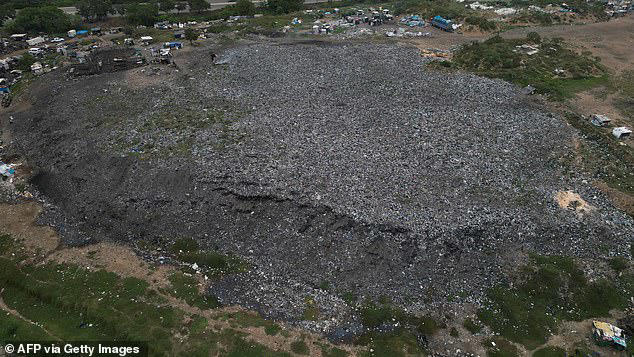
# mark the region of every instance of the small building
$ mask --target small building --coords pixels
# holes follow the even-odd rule
[[[630,136],[632,132],[633,131],[626,127],[617,127],[613,129],[612,134],[618,139],[623,139]]]
[[[600,127],[608,125],[611,121],[607,116],[599,114],[593,114],[591,117],[591,123],[596,126]]]
[[[34,38],[26,40],[27,44],[30,46],[35,46],[41,44],[45,42],[45,40],[43,37],[39,36]]]
[[[67,34],[69,38],[73,38],[77,35],[77,31],[73,29],[74,30],[69,30],[67,33]]]
[[[99,27],[94,27],[90,29],[90,32],[95,35],[100,35],[101,33],[101,28]]]
[[[27,39],[27,34],[13,34],[10,36],[11,40],[16,41],[23,41]]]
[[[88,34],[88,30],[78,30],[80,31],[76,31],[77,36],[86,35]]]
[[[144,43],[146,45],[150,44],[153,40],[153,37],[149,36],[142,36],[140,39],[142,43]]]
[[[605,322],[593,321],[592,326],[592,330],[593,336],[597,343],[598,344],[604,346],[610,346],[615,347],[619,349],[626,349],[627,347],[624,334],[622,329]]]
[[[174,32],[174,38],[179,39],[184,39],[185,37],[185,35],[184,31],[178,31]]]

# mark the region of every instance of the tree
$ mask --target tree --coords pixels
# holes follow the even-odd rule
[[[202,12],[200,11],[206,10],[210,8],[210,4],[205,0],[188,0],[188,3],[191,11]]]
[[[21,70],[26,72],[31,70],[31,65],[35,63],[36,61],[35,57],[28,53],[26,53],[18,60],[17,67],[17,68]]]
[[[190,41],[190,45],[193,45],[193,41],[194,41],[198,38],[198,34],[193,28],[189,27],[187,28],[186,29],[184,34],[186,40]]]
[[[6,24],[6,30],[11,33],[28,33],[35,34],[41,32],[53,34],[66,32],[72,25],[71,18],[58,8],[53,6],[44,6],[42,7],[33,7],[25,8],[19,11],[14,20]]]
[[[121,16],[124,16],[126,12],[126,6],[123,4],[113,4],[111,13],[113,14],[117,14]]]
[[[292,12],[301,10],[303,7],[303,0],[268,0],[267,3],[268,8],[273,12],[277,14],[284,14]]]
[[[255,6],[250,0],[238,0],[234,6],[233,6],[235,11],[233,12],[237,15],[244,16],[250,16],[254,15],[256,11]]]
[[[541,42],[541,36],[536,32],[529,32],[526,37],[529,42],[537,44]]]
[[[177,10],[177,12],[180,12],[185,10],[187,6],[186,3],[181,2],[177,2],[175,6],[175,7]]]
[[[135,25],[152,26],[156,22],[158,15],[158,9],[156,5],[152,4],[129,4],[126,9],[126,21],[131,24]]]
[[[78,10],[80,15],[85,18],[89,20],[100,20],[105,18],[109,12],[113,11],[111,0],[81,0],[77,5]]]
[[[13,18],[15,15],[15,11],[11,4],[2,4],[4,5],[0,5],[0,25],[2,25],[6,19]]]
[[[159,10],[166,12],[172,11],[175,7],[176,3],[174,0],[160,0],[159,3]]]

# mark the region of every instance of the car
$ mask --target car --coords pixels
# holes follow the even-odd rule
[[[34,55],[39,55],[43,53],[44,51],[40,48],[30,48],[28,51],[29,54]]]
[[[54,43],[61,42],[65,41],[65,39],[63,38],[56,37],[51,40],[49,41]]]

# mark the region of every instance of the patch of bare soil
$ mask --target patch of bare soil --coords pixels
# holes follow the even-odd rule
[[[589,319],[581,321],[566,321],[559,326],[559,333],[550,337],[548,341],[543,346],[538,347],[541,348],[549,346],[562,348],[567,351],[574,351],[575,348],[584,347],[591,347],[603,356],[614,357],[627,355],[623,351],[619,351],[613,348],[598,346],[593,339],[590,331],[592,331],[592,321],[597,319]],[[606,319],[604,318],[598,320],[615,324],[618,317],[617,311],[612,311],[611,314],[616,317]]]
[[[579,216],[592,212],[595,208],[587,203],[581,196],[571,191],[560,191],[556,193],[554,198],[555,200],[561,208],[568,209],[575,211]]]
[[[606,184],[600,181],[595,183],[595,186],[608,195],[608,196],[615,206],[630,215],[634,216],[634,197],[610,187]]]

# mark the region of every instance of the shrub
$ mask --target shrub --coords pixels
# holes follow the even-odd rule
[[[310,351],[308,347],[304,341],[302,340],[297,340],[291,343],[291,349],[294,353],[302,355],[308,355]]]
[[[303,0],[267,0],[267,6],[269,10],[276,14],[285,14],[301,10],[303,7]]]
[[[234,14],[240,16],[251,16],[255,14],[256,10],[255,5],[249,0],[238,0],[234,6]]]
[[[529,32],[526,37],[527,41],[528,41],[532,43],[537,44],[541,42],[541,36],[536,32]]]
[[[45,6],[41,7],[30,7],[20,10],[14,20],[7,22],[6,27],[7,32],[14,33],[29,33],[33,34],[42,32],[49,33],[62,33],[67,31],[73,25],[72,18],[56,7],[52,6]]]

